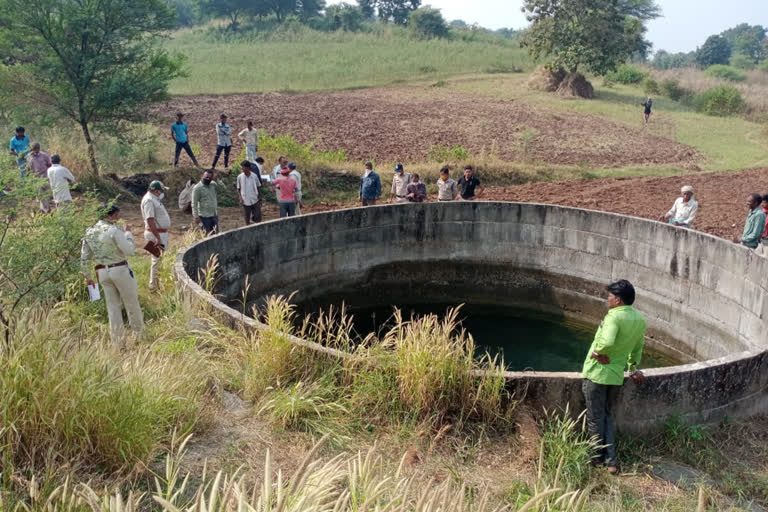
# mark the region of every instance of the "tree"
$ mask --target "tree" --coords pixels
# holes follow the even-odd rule
[[[721,36],[729,42],[733,54],[740,54],[749,57],[755,64],[764,58],[763,48],[763,44],[766,39],[766,28],[760,25],[751,26],[745,22],[721,33]]]
[[[17,65],[9,69],[18,94],[51,105],[80,126],[87,145],[92,174],[98,175],[98,168],[91,129],[95,123],[117,131],[122,123],[142,120],[149,104],[168,99],[167,84],[180,75],[183,62],[181,56],[171,56],[159,47],[158,39],[162,33],[174,27],[175,19],[174,13],[164,0],[0,0],[0,16],[10,21],[6,31],[8,37],[25,48],[25,52],[34,58],[31,62]]]
[[[449,30],[445,20],[439,10],[431,7],[423,7],[410,12],[408,24],[409,28],[416,37],[424,39],[443,38],[449,37]]]
[[[357,6],[344,3],[334,5],[326,7],[325,16],[330,30],[358,31],[361,29],[363,18],[362,10]]]
[[[302,20],[306,20],[312,17],[319,16],[321,12],[325,7],[325,0],[256,0],[256,14],[265,15],[272,13],[281,24],[288,16],[293,15],[299,16]]]
[[[696,52],[680,53],[670,53],[664,50],[659,50],[656,53],[651,63],[654,68],[661,69],[674,69],[678,68],[691,67],[696,64]]]
[[[200,5],[205,13],[214,17],[226,17],[229,21],[228,29],[233,30],[238,29],[240,17],[257,14],[258,4],[252,0],[203,0]]]
[[[376,12],[376,0],[356,0],[362,12],[364,18],[368,20],[375,18]]]
[[[364,13],[372,12],[374,9],[378,12],[378,16],[380,20],[388,22],[393,22],[397,24],[404,25],[408,24],[408,17],[410,12],[419,8],[421,4],[421,0],[358,0]]]
[[[618,65],[626,61],[637,49],[637,39],[643,35],[637,31],[643,24],[629,23],[625,14],[620,11],[618,0],[525,0],[523,9],[532,25],[523,37],[522,43],[534,58],[547,58],[549,66],[554,69],[564,69],[572,74],[585,67],[599,75],[615,70]]]
[[[728,64],[732,52],[730,44],[725,38],[719,35],[712,35],[707,39],[702,47],[697,50],[696,61],[703,69],[715,64]]]
[[[46,181],[33,176],[21,178],[16,168],[4,160],[0,162],[0,189],[5,191],[0,204],[0,329],[4,334],[6,347],[12,337],[18,310],[28,306],[61,300],[69,284],[78,282],[82,285],[80,274],[80,241],[86,228],[96,221],[97,208],[94,200],[87,196],[78,199],[67,208],[56,208],[49,214],[29,213],[29,204],[35,201],[39,187]]]

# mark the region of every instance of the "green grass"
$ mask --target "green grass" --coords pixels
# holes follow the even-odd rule
[[[404,29],[391,27],[373,33],[317,32],[302,28],[292,37],[273,40],[245,36],[225,41],[218,40],[208,29],[179,30],[167,43],[167,49],[188,55],[187,68],[189,76],[172,81],[170,92],[175,95],[244,93],[248,92],[337,90],[391,85],[426,80],[432,80],[458,75],[530,67],[527,55],[513,42],[502,39],[481,41],[447,40],[412,40]]]
[[[669,138],[697,149],[706,159],[701,168],[711,171],[721,171],[748,168],[768,165],[768,134],[766,126],[736,117],[717,118],[694,112],[694,108],[659,96],[654,101],[654,115],[648,129],[651,134]],[[609,88],[601,86],[599,80],[592,80],[596,90],[596,100],[563,100],[554,95],[528,90],[525,86],[526,76],[511,76],[498,79],[488,79],[450,82],[449,87],[460,91],[506,99],[512,99],[557,110],[570,110],[594,115],[639,129],[643,129],[641,100],[647,97],[639,86],[616,85]],[[636,174],[625,169],[613,169],[605,171],[595,171],[599,176]],[[675,174],[675,169],[643,169],[637,174]]]

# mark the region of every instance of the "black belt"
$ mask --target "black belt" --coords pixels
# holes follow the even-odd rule
[[[107,268],[107,269],[116,267],[121,266],[128,265],[127,261],[124,260],[113,264],[103,265],[96,265],[94,268],[96,271]]]

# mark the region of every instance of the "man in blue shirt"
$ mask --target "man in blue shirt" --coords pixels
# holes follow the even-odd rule
[[[739,243],[752,249],[757,249],[760,244],[761,239],[766,223],[766,214],[761,210],[762,195],[754,193],[747,198],[747,204],[749,211],[741,239],[734,239],[734,243]]]
[[[187,124],[183,120],[183,112],[178,112],[176,116],[177,118],[176,122],[171,125],[171,136],[176,144],[174,162],[174,167],[177,167],[182,148],[184,149],[191,159],[196,167],[200,167],[193,153],[189,144]]]
[[[370,206],[375,205],[377,198],[381,196],[382,190],[380,178],[372,169],[372,163],[369,162],[365,164],[365,171],[360,183],[360,198],[362,202],[362,206]]]
[[[9,146],[11,154],[15,156],[17,160],[17,166],[22,172],[22,177],[25,173],[26,169],[26,157],[30,150],[30,139],[25,133],[25,128],[19,125],[16,129],[16,135],[12,138],[11,138]]]

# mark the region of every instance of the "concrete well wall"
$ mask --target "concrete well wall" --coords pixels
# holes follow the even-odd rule
[[[221,321],[258,330],[259,324],[204,292],[194,281],[213,253],[218,255],[220,270],[216,294],[226,302],[241,300],[245,275],[249,277],[249,301],[269,295],[297,292],[294,301],[305,302],[359,288],[354,300],[375,303],[377,290],[400,275],[405,293],[428,302],[449,298],[455,301],[493,300],[599,321],[606,310],[603,286],[621,277],[632,281],[637,291],[636,308],[647,316],[649,345],[691,364],[647,371],[648,380],[643,387],[626,382],[618,407],[619,428],[637,432],[654,428],[674,413],[696,423],[768,411],[768,328],[768,262],[750,250],[715,237],[646,220],[607,213],[545,205],[491,202],[453,202],[412,204],[351,209],[275,221],[227,232],[200,242],[180,254],[176,267],[177,282],[190,302],[211,302]],[[578,373],[508,372],[508,387],[527,396],[527,400],[550,407],[570,405],[572,410],[583,409]]]

